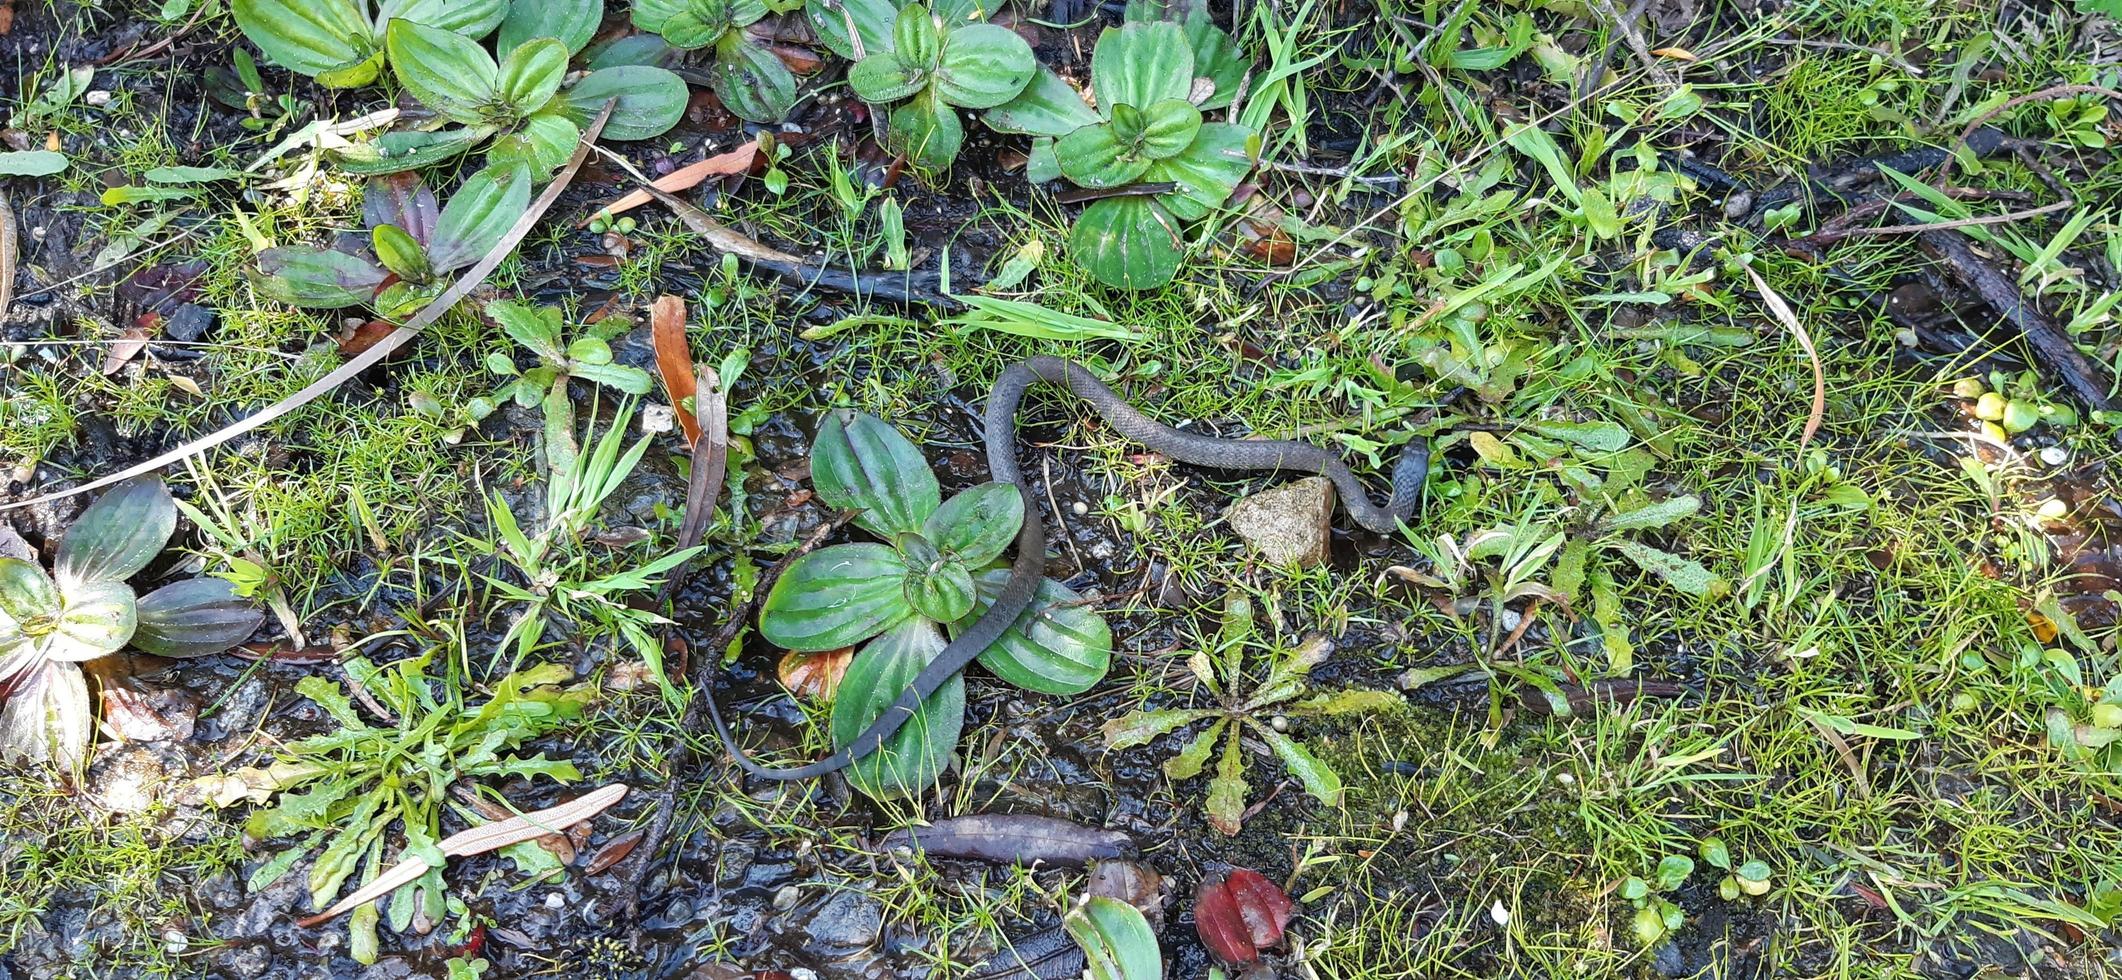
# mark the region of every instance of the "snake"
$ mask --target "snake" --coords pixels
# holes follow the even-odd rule
[[[1334,483],[1343,506],[1355,524],[1378,534],[1394,534],[1419,508],[1429,467],[1429,441],[1418,434],[1405,443],[1394,468],[1390,494],[1385,504],[1374,503],[1367,488],[1336,453],[1303,441],[1223,438],[1182,431],[1150,419],[1082,366],[1058,357],[1037,355],[1007,367],[994,383],[984,413],[984,446],[992,480],[1014,486],[1022,497],[1024,518],[1015,543],[1016,552],[1007,579],[989,608],[968,628],[950,641],[862,733],[826,758],[798,766],[769,767],[752,758],[734,739],[710,693],[705,695],[718,736],[737,765],[752,776],[781,781],[815,778],[840,770],[876,752],[916,714],[921,704],[1001,637],[1029,611],[1045,573],[1046,545],[1043,517],[1017,462],[1016,418],[1028,390],[1041,383],[1067,390],[1092,408],[1115,432],[1172,460],[1201,467],[1235,471],[1304,471],[1325,477]]]

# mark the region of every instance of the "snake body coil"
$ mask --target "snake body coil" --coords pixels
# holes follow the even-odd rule
[[[738,766],[753,775],[778,781],[822,776],[845,767],[880,749],[917,711],[921,703],[1002,636],[1029,609],[1043,575],[1046,545],[1042,515],[1017,464],[1015,418],[1026,392],[1038,381],[1063,387],[1088,403],[1119,434],[1175,461],[1219,469],[1245,471],[1304,471],[1327,477],[1336,485],[1343,505],[1357,524],[1380,535],[1394,533],[1420,503],[1429,457],[1428,442],[1418,437],[1407,443],[1394,470],[1391,496],[1383,507],[1373,503],[1361,482],[1335,453],[1298,441],[1229,439],[1184,432],[1149,419],[1079,365],[1060,358],[1039,355],[1009,367],[994,384],[984,415],[986,452],[992,479],[1015,486],[1024,500],[1024,518],[1010,575],[994,602],[972,626],[948,643],[870,726],[847,745],[821,761],[795,767],[768,768],[750,757],[730,733],[709,691],[704,693],[716,731]]]

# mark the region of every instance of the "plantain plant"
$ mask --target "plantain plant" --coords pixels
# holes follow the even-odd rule
[[[1029,45],[1015,32],[979,19],[985,11],[965,3],[946,1],[933,9],[917,2],[898,11],[888,34],[862,37],[861,53],[846,75],[850,87],[864,102],[890,108],[888,132],[892,148],[909,156],[918,165],[932,169],[947,168],[961,149],[965,133],[956,109],[988,109],[1010,101],[1020,93],[1039,68]],[[856,60],[858,49],[850,42],[840,54]],[[831,47],[839,39],[821,32],[821,39]]]
[[[159,479],[138,478],[118,485],[88,506],[60,540],[51,574],[19,557],[0,557],[0,733],[0,756],[79,770],[91,743],[95,715],[81,664],[130,647],[163,657],[188,658],[220,653],[247,639],[263,620],[262,612],[237,596],[228,581],[206,577],[183,579],[138,598],[127,582],[161,553],[175,529],[178,509]]]
[[[1065,179],[1082,187],[1113,193],[1090,204],[1074,223],[1070,236],[1072,254],[1098,281],[1121,288],[1146,289],[1163,285],[1175,275],[1187,250],[1186,227],[1219,209],[1253,167],[1258,153],[1257,134],[1236,123],[1209,121],[1204,113],[1231,106],[1248,67],[1228,34],[1215,27],[1202,8],[1184,12],[1140,2],[1130,4],[1125,24],[1103,31],[1093,52],[1091,83],[1095,108],[1051,69],[1042,69],[1015,99],[987,111],[984,118],[990,129],[1036,137],[1026,174],[1036,182]]]
[[[634,26],[659,34],[670,46],[682,50],[712,49],[711,88],[731,112],[747,120],[763,123],[779,121],[795,106],[796,90],[795,78],[777,56],[753,40],[743,29],[763,19],[770,12],[766,0],[636,0],[631,15]]]
[[[314,79],[327,87],[358,87],[373,83],[380,75],[386,59],[386,35],[392,22],[412,22],[468,38],[484,37],[502,23],[511,7],[506,0],[297,0],[231,0],[232,13],[240,29],[271,62]]]
[[[296,306],[331,309],[369,305],[386,319],[401,319],[414,313],[447,287],[449,272],[475,263],[506,235],[507,230],[529,206],[531,177],[526,166],[484,169],[466,180],[446,205],[438,208],[436,196],[416,174],[401,173],[371,179],[364,194],[364,222],[369,231],[367,247],[346,243],[327,248],[302,245],[271,247],[260,254],[257,288],[267,296]]]
[[[863,413],[828,416],[813,447],[812,474],[816,495],[831,508],[856,511],[855,523],[884,541],[828,546],[797,559],[777,581],[761,609],[760,628],[765,639],[792,651],[813,653],[864,644],[848,666],[833,702],[829,731],[840,748],[852,742],[945,645],[945,633],[968,629],[999,594],[1010,573],[999,561],[1024,520],[1023,500],[1014,486],[984,483],[943,502],[935,477],[914,445],[889,425]],[[992,674],[1028,691],[1061,695],[1082,693],[1103,678],[1109,666],[1112,637],[1102,617],[1059,581],[1041,581],[1031,608],[978,659]],[[958,676],[939,689],[883,748],[849,768],[851,783],[874,797],[916,793],[938,779],[963,727],[964,679]]]
[[[1311,796],[1330,807],[1342,804],[1341,780],[1332,768],[1284,730],[1286,724],[1275,717],[1323,717],[1399,709],[1405,704],[1396,692],[1354,689],[1308,695],[1308,674],[1333,651],[1333,643],[1320,635],[1307,638],[1294,649],[1271,643],[1264,659],[1265,675],[1248,691],[1248,648],[1254,646],[1255,620],[1251,599],[1235,587],[1226,594],[1220,630],[1214,644],[1189,656],[1189,665],[1200,686],[1218,702],[1214,707],[1137,710],[1104,725],[1103,732],[1109,749],[1133,748],[1200,722],[1209,723],[1163,765],[1164,773],[1174,782],[1194,778],[1216,757],[1216,772],[1209,780],[1204,806],[1209,823],[1227,836],[1240,832],[1247,797],[1245,737],[1249,735],[1266,745]]]

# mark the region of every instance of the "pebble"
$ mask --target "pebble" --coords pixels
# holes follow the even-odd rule
[[[2039,456],[2043,463],[2053,467],[2064,466],[2070,459],[2070,452],[2063,446],[2050,446],[2041,450]]]
[[[1333,483],[1322,476],[1304,478],[1242,498],[1229,509],[1226,519],[1239,538],[1270,562],[1279,565],[1312,566],[1322,564],[1328,559],[1331,536],[1330,524],[1336,499]]]
[[[547,894],[544,900],[544,905],[547,909],[556,910],[563,908],[566,903],[566,899],[561,893],[556,891]]]
[[[1077,516],[1085,516],[1089,511],[1088,504],[1080,500],[1072,502],[1071,507],[1071,512]]]
[[[88,107],[99,108],[109,105],[113,97],[111,92],[107,90],[92,90],[85,93],[83,97],[84,102]]]

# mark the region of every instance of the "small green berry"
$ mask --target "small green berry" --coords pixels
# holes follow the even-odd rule
[[[634,217],[629,216],[618,219],[615,226],[616,230],[623,234],[630,234],[636,230],[638,223]]]
[[[1977,418],[1993,422],[2003,419],[2008,403],[2007,399],[2002,395],[1993,391],[1982,394],[1977,401],[1975,410]]]
[[[2030,429],[2040,421],[2040,412],[2036,406],[2028,402],[2017,399],[2013,399],[2008,402],[2001,421],[2002,426],[2008,433],[2017,434]]]

